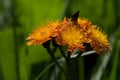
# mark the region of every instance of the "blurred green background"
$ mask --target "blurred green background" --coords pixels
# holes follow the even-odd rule
[[[111,43],[112,51],[108,54],[104,56],[102,55],[93,54],[82,57],[80,57],[79,62],[79,67],[76,69],[80,72],[77,75],[79,76],[79,80],[120,80],[120,62],[119,64],[120,56],[120,0],[0,0],[0,80],[35,80],[35,79],[38,75],[42,75],[41,76],[38,80],[65,80],[64,76],[55,65],[51,65],[51,60],[47,52],[41,45],[39,46],[26,46],[26,42],[25,38],[28,36],[31,31],[40,25],[51,20],[55,21],[56,20],[62,20],[65,16],[69,17],[75,12],[78,10],[80,11],[79,15],[80,17],[84,17],[88,19],[94,24],[100,25],[104,32],[108,34]],[[56,54],[57,57],[60,58],[59,51]],[[73,75],[75,75],[76,74],[74,70]],[[74,61],[73,64],[74,66]]]

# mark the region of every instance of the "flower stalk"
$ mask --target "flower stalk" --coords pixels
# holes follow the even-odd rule
[[[70,52],[67,53],[66,64],[66,71],[67,75],[66,80],[71,80],[71,75],[72,77],[71,72],[71,63],[70,56]]]

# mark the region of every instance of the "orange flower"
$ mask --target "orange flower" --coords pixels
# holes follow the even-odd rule
[[[94,25],[91,25],[89,29],[91,32],[92,33],[90,33],[88,38],[92,40],[91,41],[90,44],[93,49],[98,53],[100,53],[101,50],[103,54],[104,53],[109,50],[111,50],[110,46],[109,41],[107,38],[107,35],[104,33],[102,33],[101,29]]]
[[[65,30],[67,31],[64,31],[61,35],[64,43],[68,46],[68,50],[72,52],[74,49],[77,49],[81,51],[84,51],[84,46],[83,45],[84,41],[84,37],[82,33],[79,29],[74,26],[70,26]]]
[[[85,48],[88,46],[83,46],[84,42],[85,43],[91,44],[89,45],[98,53],[100,53],[101,50],[102,52],[103,53],[111,49],[110,46],[108,38],[107,40],[107,35],[101,32],[100,28],[99,28],[94,25],[88,20],[84,18],[77,18],[71,17],[73,18],[67,18],[69,19],[64,18],[64,20],[60,22],[52,22],[35,30],[28,36],[27,40],[30,40],[27,43],[27,45],[33,45],[31,44],[35,45],[42,44],[48,41],[49,40],[51,40],[54,36],[56,43],[57,44],[63,46],[67,46],[68,48],[68,52],[69,50],[72,54],[74,50],[75,49],[82,51],[85,51]],[[73,21],[74,19],[78,19],[74,21]]]
[[[81,50],[79,51],[84,51],[85,49],[85,47],[83,45],[84,41],[84,37],[79,27],[76,26],[78,25],[73,24],[71,20],[72,19],[68,19],[64,18],[63,23],[62,21],[58,32],[59,34],[60,35],[56,37],[56,43],[60,45],[65,46],[67,45],[68,49],[68,52],[69,50],[72,54],[74,50],[74,49]]]
[[[57,35],[57,31],[58,23],[60,22],[56,22],[54,23],[50,23],[45,26],[42,26],[33,31],[27,38],[27,40],[29,40],[27,43],[27,45],[33,45],[31,44],[36,45],[41,44],[47,41],[52,39],[52,37],[56,37]]]
[[[91,24],[93,23],[90,22],[90,21],[84,18],[78,18],[78,24],[80,25],[80,29],[81,28],[85,38],[85,42],[88,43],[90,43],[91,47],[98,53],[100,53],[101,50],[103,54],[104,53],[109,50],[111,50],[109,42],[107,38],[107,35],[101,32],[103,31],[99,30],[101,29],[96,26]]]

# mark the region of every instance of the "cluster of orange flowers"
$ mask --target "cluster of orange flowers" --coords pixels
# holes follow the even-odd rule
[[[67,20],[65,17],[63,21],[49,22],[48,24],[41,26],[32,32],[27,38],[27,40],[30,40],[27,43],[27,45],[37,45],[42,44],[48,41],[53,39],[54,37],[56,44],[63,46],[67,46],[68,48],[68,52],[69,50],[72,54],[75,49],[82,51],[85,51],[87,46],[83,45],[86,43],[88,43],[91,47],[92,48],[98,53],[100,53],[102,50],[102,53],[106,53],[105,52],[110,50],[111,49],[110,46],[108,38],[107,40],[107,35],[104,33],[102,33],[101,29],[97,27],[98,26],[92,24],[89,20],[82,18],[77,18],[77,22],[76,23],[71,19],[73,18],[68,18]]]

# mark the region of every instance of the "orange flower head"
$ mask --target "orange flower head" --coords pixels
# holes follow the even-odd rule
[[[92,39],[91,40],[90,44],[93,49],[98,53],[100,53],[101,50],[103,54],[104,53],[109,50],[111,50],[110,46],[109,41],[107,38],[107,35],[103,33],[102,33],[101,29],[95,26],[96,25],[91,25],[89,29],[91,32],[92,33],[90,33],[88,38]]]
[[[107,38],[107,35],[102,32],[100,28],[94,25],[92,25],[92,23],[88,20],[84,18],[78,18],[78,23],[80,26],[80,27],[82,30],[85,40],[86,43],[90,43],[91,47],[98,53],[100,53],[101,50],[103,54],[104,53],[109,50],[111,50],[110,46],[109,41]]]
[[[83,45],[84,41],[84,37],[80,29],[80,27],[79,29],[76,25],[72,24],[72,23],[69,19],[68,21],[64,19],[64,22],[61,26],[62,30],[61,28],[61,31],[59,31],[59,35],[60,34],[56,39],[57,44],[65,46],[66,44],[68,47],[68,52],[69,50],[72,54],[74,50],[74,49],[78,49],[79,50],[84,51],[84,49],[85,49]]]
[[[27,40],[29,40],[27,43],[27,45],[33,45],[31,44],[35,45],[42,44],[47,41],[52,39],[52,37],[56,37],[57,35],[57,31],[58,23],[60,22],[56,22],[54,23],[50,23],[45,26],[45,25],[38,28],[31,33],[27,38]]]

